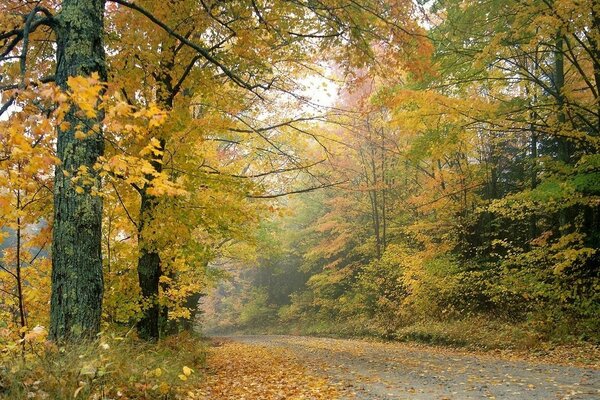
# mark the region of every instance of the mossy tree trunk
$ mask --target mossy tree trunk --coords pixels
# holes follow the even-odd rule
[[[50,338],[60,341],[70,341],[93,338],[100,329],[103,284],[101,248],[101,231],[102,203],[101,198],[93,193],[100,186],[100,179],[93,167],[104,148],[101,126],[102,114],[89,119],[73,105],[65,117],[67,124],[58,130],[57,154],[61,162],[55,169],[53,241],[52,246],[52,284]],[[102,80],[106,80],[106,68],[103,44],[104,0],[63,0],[61,12],[57,16],[57,50],[56,83],[66,90],[68,78],[74,76],[89,76],[96,71]],[[72,177],[81,167],[88,172],[88,184],[83,187],[83,193],[77,193]],[[75,138],[75,131],[82,131],[84,139]]]

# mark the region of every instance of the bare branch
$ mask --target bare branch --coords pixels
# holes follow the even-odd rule
[[[310,192],[321,189],[337,186],[348,182],[348,180],[342,181],[310,187],[302,189],[286,192],[273,194],[259,195],[247,195],[246,197],[250,198],[261,199],[267,199],[281,197],[290,195]]]
[[[118,190],[114,184],[115,183],[111,182],[111,185],[115,191],[116,194],[119,201],[127,216],[130,221],[134,226],[138,227],[138,223],[133,219],[124,203],[122,198]]]

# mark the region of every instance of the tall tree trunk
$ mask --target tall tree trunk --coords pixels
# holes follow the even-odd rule
[[[381,204],[382,236],[382,252],[385,252],[387,245],[387,221],[386,198],[387,183],[386,162],[385,137],[385,132],[383,126],[380,130],[381,136],[381,180],[382,184],[381,195]]]
[[[535,189],[538,184],[538,134],[536,126],[538,118],[536,108],[538,105],[538,88],[534,86],[530,87],[532,92],[530,95],[529,90],[530,86],[526,86],[527,94],[532,96],[530,117],[531,121],[530,128],[531,135],[530,148],[531,167],[530,172],[530,189]],[[530,216],[529,225],[529,237],[531,241],[538,236],[538,216],[534,213]],[[538,47],[536,47],[531,73],[536,77],[539,75],[539,66]]]
[[[54,220],[52,250],[52,284],[50,337],[55,340],[75,340],[95,337],[100,327],[103,287],[101,244],[102,199],[92,192],[100,186],[100,179],[93,167],[104,150],[103,136],[101,130],[102,113],[91,119],[80,112],[73,104],[64,118],[68,125],[58,129],[57,154],[61,162],[55,169],[54,202]],[[96,71],[102,80],[106,80],[106,70],[103,35],[104,0],[63,0],[61,13],[57,16],[57,53],[56,82],[62,89],[66,89],[68,78],[74,76],[89,76]],[[84,188],[84,193],[77,193],[70,176],[81,168],[86,168],[92,183]],[[75,131],[82,131],[84,139],[75,138]]]
[[[160,336],[160,327],[165,326],[168,318],[168,311],[163,307],[162,313],[159,303],[160,277],[163,273],[160,255],[158,250],[152,241],[145,237],[144,230],[152,222],[155,217],[159,199],[148,193],[146,186],[141,190],[140,217],[138,236],[139,255],[138,260],[138,279],[144,302],[142,316],[137,325],[138,334],[143,339],[153,341],[158,340]],[[169,73],[174,66],[173,61],[160,63],[163,73],[156,75],[158,84],[157,93],[157,101],[159,107],[170,110],[172,108],[173,90]],[[150,163],[157,172],[162,172],[163,164],[163,158],[166,142],[164,138],[159,138],[159,154],[152,152]],[[147,176],[147,180],[151,180],[153,176]],[[161,319],[165,320],[162,324]]]
[[[538,168],[537,163],[538,153],[537,149],[538,145],[538,141],[536,129],[534,123],[532,123],[530,128],[531,132],[530,151],[531,164],[530,177],[530,187],[532,190],[536,188],[538,184],[538,180],[537,171]],[[529,236],[530,240],[535,239],[538,235],[537,220],[538,218],[536,214],[532,214],[529,218]]]
[[[138,279],[143,298],[145,303],[142,312],[142,317],[137,325],[138,333],[140,337],[146,340],[158,340],[160,333],[159,282],[162,272],[161,259],[158,251],[153,242],[145,237],[144,231],[153,220],[156,214],[156,209],[159,202],[158,198],[148,193],[147,188],[143,188],[140,193],[141,197],[140,210],[140,220],[138,230],[138,245],[139,249],[138,264]],[[158,173],[162,172],[162,153],[165,148],[165,139],[159,139],[159,155],[153,153],[151,164]],[[150,180],[152,176],[146,177]]]
[[[155,209],[158,201],[155,196],[149,195],[145,189],[141,192],[140,221],[138,235],[139,250],[138,263],[138,278],[141,291],[144,301],[141,319],[138,321],[137,328],[139,336],[146,340],[158,340],[159,336],[159,324],[160,320],[159,305],[159,284],[161,272],[161,260],[157,249],[152,246],[151,242],[145,239],[144,230],[152,221]]]
[[[371,198],[372,204],[372,215],[374,226],[376,242],[376,249],[377,259],[381,258],[382,253],[381,238],[381,225],[379,211],[380,207],[379,204],[378,187],[377,189],[378,182],[377,171],[375,161],[375,150],[374,148],[375,144],[371,142],[370,159],[370,166],[373,180],[372,183],[373,186],[370,192],[372,196]]]
[[[16,277],[17,291],[20,327],[22,329],[26,327],[26,322],[23,290],[21,250],[22,230],[22,222],[20,216],[16,220],[17,225],[16,234]],[[22,213],[21,190],[17,189],[17,209]],[[21,331],[21,339],[25,339],[25,332]],[[25,340],[22,343],[22,351],[25,352]],[[19,175],[21,171],[21,166],[19,162],[18,167]]]
[[[564,62],[564,38],[559,32],[556,39],[556,47],[554,57],[554,82],[555,86],[558,111],[557,121],[559,130],[563,130],[566,122],[565,97],[563,92],[565,83]],[[567,234],[572,232],[573,226],[572,227],[574,213],[572,207],[564,207],[560,209],[558,219],[558,227],[562,234]],[[571,144],[568,138],[560,136],[558,139],[558,159],[566,164],[570,164],[571,158]]]
[[[565,108],[565,99],[563,91],[565,82],[564,67],[564,54],[563,50],[564,46],[564,40],[560,33],[558,35],[556,41],[554,79],[558,111],[558,128],[562,130],[566,121]],[[570,160],[570,143],[568,139],[563,137],[559,137],[558,144],[558,155],[560,160],[567,164]]]

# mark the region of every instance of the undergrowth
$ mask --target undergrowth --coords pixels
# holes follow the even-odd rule
[[[518,354],[525,358],[537,358],[552,362],[576,363],[600,365],[600,345],[587,339],[557,333],[549,334],[546,328],[536,326],[529,322],[525,322],[518,324],[491,320],[480,317],[472,317],[463,319],[440,321],[419,321],[399,327],[385,328],[367,319],[357,318],[351,321],[329,321],[316,318],[310,318],[252,327],[239,326],[231,327],[222,327],[216,334],[283,334],[345,338],[356,338],[400,342],[447,347],[472,351],[494,352]]]
[[[58,346],[45,340],[44,334],[29,334],[26,338],[24,346],[20,343],[4,346],[0,362],[0,398],[13,400],[20,399],[50,399],[54,400],[79,399],[160,399],[165,400],[185,398],[187,392],[195,387],[200,378],[200,371],[205,362],[207,347],[202,341],[190,334],[183,333],[155,343],[142,342],[126,335],[103,334],[95,341],[76,345]]]

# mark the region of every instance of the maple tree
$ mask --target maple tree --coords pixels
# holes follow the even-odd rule
[[[13,323],[20,337],[24,337],[28,326],[45,323],[47,317],[40,308],[49,298],[48,286],[50,270],[47,255],[50,244],[50,230],[47,223],[53,219],[49,213],[52,193],[51,168],[54,163],[52,136],[47,134],[46,129],[52,123],[46,116],[19,114],[1,122],[4,134],[0,146],[3,161],[0,182],[3,189],[0,198],[2,221],[3,251],[0,263],[4,319]]]

